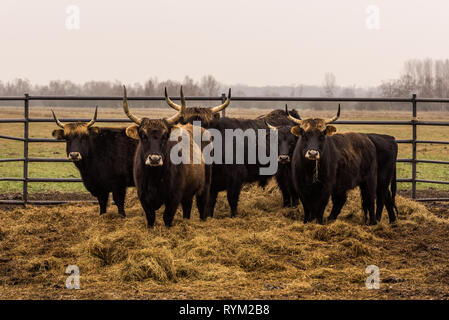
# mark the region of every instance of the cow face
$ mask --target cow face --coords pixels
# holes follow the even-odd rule
[[[166,123],[166,121],[160,120],[151,120],[147,118],[142,118],[142,123],[139,125],[134,125],[127,128],[126,133],[129,137],[140,140],[141,146],[140,150],[142,159],[144,160],[145,165],[155,167],[162,166],[168,155],[167,148],[169,138],[172,126]]]
[[[315,161],[319,160],[324,151],[325,145],[326,137],[334,134],[337,130],[334,126],[328,125],[338,119],[340,112],[340,105],[339,105],[337,114],[338,115],[328,120],[313,118],[303,120],[294,118],[290,114],[288,118],[298,124],[291,128],[291,133],[300,138],[299,144],[302,154],[306,159]]]
[[[60,122],[53,111],[52,111],[56,124],[63,129],[57,129],[52,132],[52,136],[56,139],[66,141],[66,152],[69,160],[76,162],[80,161],[89,157],[89,140],[91,136],[98,135],[100,128],[91,126],[95,123],[97,115],[97,108],[95,111],[94,118],[90,122],[86,123],[80,122],[63,124],[61,121]]]
[[[144,118],[140,118],[132,114],[129,109],[127,97],[126,89],[124,86],[123,107],[125,114],[136,124],[127,128],[126,131],[127,136],[140,141],[140,148],[141,156],[146,166],[156,167],[163,166],[165,161],[168,161],[168,142],[173,125],[179,122],[183,113],[185,112],[185,108],[183,105],[177,114],[171,117],[159,120]]]
[[[214,107],[186,107],[186,101],[184,97],[183,91],[181,85],[180,94],[181,105],[176,104],[169,98],[167,93],[167,89],[165,87],[165,99],[168,105],[179,112],[184,107],[181,123],[192,123],[195,121],[200,121],[207,126],[212,120],[220,119],[219,112],[225,109],[229,105],[231,97],[231,89],[229,89],[228,97],[224,103],[218,106]]]
[[[270,130],[277,130],[278,134],[278,164],[289,164],[298,138],[290,133],[292,127],[288,126],[283,126],[277,127],[273,126],[266,122],[267,125]]]

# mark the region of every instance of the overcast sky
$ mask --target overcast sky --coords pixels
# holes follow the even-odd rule
[[[0,0],[0,38],[1,42],[0,81],[9,81],[18,77],[26,77],[34,83],[44,83],[53,79],[66,79],[78,82],[93,80],[118,80],[125,83],[142,82],[149,78],[182,80],[186,74],[199,81],[201,75],[210,74],[226,84],[241,83],[260,86],[265,85],[322,84],[325,72],[334,72],[339,85],[371,86],[398,76],[404,61],[411,58],[427,58],[444,59],[449,57],[449,0],[342,0],[338,1],[262,0],[187,0],[112,1],[108,0]],[[73,11],[65,12],[70,4],[79,7],[79,29],[69,30],[66,25],[74,27]],[[376,6],[380,10],[377,21]],[[373,4],[375,9],[366,9]]]

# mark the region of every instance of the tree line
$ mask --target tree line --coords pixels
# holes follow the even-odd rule
[[[258,87],[239,84],[232,86],[234,96],[280,96],[299,97],[303,96],[340,97],[410,97],[415,92],[419,97],[434,98],[449,98],[449,59],[443,60],[427,59],[414,59],[406,61],[399,78],[383,81],[379,86],[370,88],[363,88],[355,86],[338,86],[336,76],[332,73],[326,73],[321,86],[298,84],[293,84],[289,86],[270,86]],[[0,82],[0,96],[21,96],[25,93],[47,96],[55,95],[68,96],[117,96],[122,94],[122,83],[118,81],[90,81],[80,84],[67,80],[57,80],[51,81],[47,84],[32,84],[29,80],[20,78],[9,82]],[[155,76],[142,83],[127,84],[128,96],[162,96],[166,86],[171,96],[179,96],[179,86],[183,86],[185,94],[189,96],[218,96],[227,91],[228,85],[221,83],[211,75],[205,75],[197,81],[187,75],[182,81],[167,80],[159,81]],[[350,108],[358,110],[380,110],[384,109],[409,110],[411,104],[373,103],[355,103],[345,103],[346,108]],[[98,102],[90,101],[35,101],[33,105],[56,106],[80,106],[91,107]],[[298,109],[308,109],[319,110],[335,108],[335,103],[317,102],[300,102],[291,105]],[[266,102],[239,102],[237,107],[246,108],[274,108],[283,107],[284,103]],[[420,110],[449,110],[449,104],[434,104],[419,105]],[[134,102],[135,106],[160,107],[165,106],[163,102],[156,101],[144,102]],[[101,106],[120,107],[118,101],[101,101]],[[22,102],[1,101],[0,105],[21,105]],[[200,103],[211,105],[217,101]]]

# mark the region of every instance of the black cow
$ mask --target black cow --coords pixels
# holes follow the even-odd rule
[[[396,219],[398,212],[395,202],[396,188],[396,163],[398,151],[398,146],[394,137],[389,135],[368,133],[369,139],[373,142],[376,147],[376,153],[378,170],[377,185],[377,200],[376,217],[379,222],[381,220],[383,208],[386,207],[389,217],[390,223],[393,223]],[[367,211],[366,207],[362,202],[363,209],[366,217]],[[391,186],[391,191],[390,193],[389,186]]]
[[[208,215],[213,216],[214,209],[216,202],[218,192],[227,190],[227,197],[231,210],[231,217],[237,216],[237,208],[239,197],[242,187],[246,183],[258,182],[263,187],[271,177],[270,175],[260,175],[260,169],[269,166],[260,163],[258,157],[255,164],[249,164],[248,142],[249,140],[247,136],[238,133],[233,142],[234,146],[233,159],[233,164],[225,164],[225,158],[226,154],[225,145],[225,130],[230,129],[234,130],[240,129],[244,132],[252,129],[255,133],[255,141],[256,149],[264,146],[259,146],[257,142],[258,141],[259,129],[264,129],[264,135],[268,128],[265,122],[268,119],[272,125],[287,125],[293,123],[285,117],[284,111],[278,113],[274,111],[264,117],[256,119],[245,119],[224,117],[220,118],[213,116],[217,113],[224,109],[229,105],[231,97],[231,89],[229,89],[229,93],[225,102],[221,105],[211,108],[191,107],[187,107],[183,117],[183,123],[192,123],[195,121],[201,121],[201,126],[207,129],[214,129],[218,130],[223,138],[222,148],[222,163],[214,163],[212,167],[212,180],[208,210]],[[235,150],[236,138],[244,138],[244,164],[236,164],[236,154]],[[177,110],[181,110],[182,106],[175,103],[168,97],[167,91],[165,88],[165,95],[167,104],[171,107]],[[181,105],[186,105],[181,86]],[[269,139],[267,139],[266,151],[269,155]]]
[[[323,214],[331,194],[333,205],[329,220],[336,219],[346,201],[348,191],[359,185],[364,205],[369,213],[369,223],[373,225],[377,223],[374,210],[377,182],[377,169],[376,148],[374,144],[366,134],[350,132],[335,135],[336,127],[328,125],[339,118],[340,112],[340,105],[336,116],[328,120],[313,118],[301,120],[288,116],[292,120],[298,124],[291,129],[293,134],[300,137],[295,148],[292,161],[292,170],[295,187],[298,193],[304,209],[304,223],[309,222],[316,218],[319,223],[323,224]]]
[[[127,100],[126,89],[124,89],[123,108],[127,116],[136,124],[127,128],[126,134],[139,142],[135,155],[134,164],[134,178],[139,199],[144,210],[149,227],[153,227],[155,220],[155,211],[165,204],[163,219],[166,226],[170,227],[179,204],[182,204],[183,218],[190,218],[193,196],[196,196],[198,210],[202,221],[207,219],[206,209],[209,193],[211,177],[211,166],[205,164],[202,155],[203,144],[199,145],[195,143],[192,137],[193,128],[192,124],[182,125],[176,125],[183,112],[183,108],[172,117],[160,120],[156,120],[145,118],[139,118],[130,113]],[[170,140],[170,135],[177,129],[184,130],[190,138],[190,160],[176,164],[171,157],[171,151],[178,142]],[[197,165],[193,160],[194,155],[198,155],[200,160]]]
[[[292,125],[276,126],[271,125],[267,120],[266,123],[270,130],[277,130],[278,136],[278,170],[275,176],[278,185],[281,191],[283,199],[283,207],[297,207],[299,198],[293,183],[291,165],[291,160],[298,138],[294,135],[291,134]]]
[[[112,192],[114,201],[118,209],[119,214],[125,216],[124,204],[127,187],[134,186],[133,175],[133,158],[137,145],[136,141],[128,137],[125,132],[126,128],[104,128],[93,126],[96,120],[97,114],[97,108],[93,118],[89,123],[78,122],[62,124],[58,119],[53,111],[52,112],[57,125],[62,128],[53,131],[52,135],[57,139],[62,140],[66,140],[66,150],[68,158],[73,162],[79,171],[84,185],[89,192],[98,199],[100,207],[100,214],[106,213],[109,193]]]

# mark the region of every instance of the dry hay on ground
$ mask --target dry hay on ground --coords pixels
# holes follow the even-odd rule
[[[0,211],[0,298],[63,299],[79,298],[170,299],[192,298],[197,299],[244,299],[259,298],[263,299],[398,298],[449,298],[449,220],[436,217],[422,205],[401,197],[397,200],[401,218],[396,225],[389,225],[387,215],[380,224],[374,227],[362,225],[363,218],[358,191],[352,192],[337,222],[328,225],[302,224],[302,209],[282,209],[279,191],[272,182],[263,190],[256,186],[247,186],[241,196],[239,217],[230,219],[225,195],[221,194],[217,203],[216,217],[205,222],[199,220],[197,211],[192,212],[192,220],[183,220],[179,211],[172,229],[164,228],[159,210],[155,227],[151,230],[147,229],[143,212],[133,190],[129,191],[127,203],[127,219],[120,218],[115,207],[110,207],[110,213],[99,217],[97,205],[82,204],[47,207],[12,208]],[[81,275],[81,290],[67,290],[65,268],[69,265],[78,265]],[[381,286],[379,290],[367,290],[365,268],[372,263],[380,268]]]

